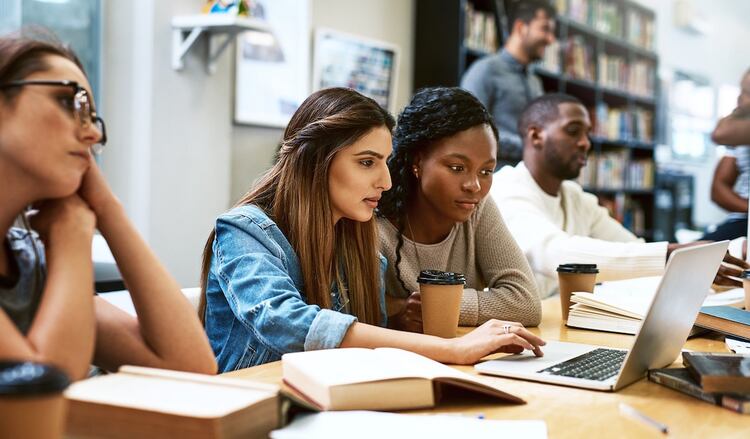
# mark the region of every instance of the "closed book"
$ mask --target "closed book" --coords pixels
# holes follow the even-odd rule
[[[745,355],[725,353],[713,353],[683,352],[683,363],[692,376],[700,385],[705,392],[733,393],[750,393],[750,355]]]
[[[686,368],[663,368],[648,371],[648,376],[649,380],[715,405],[720,404],[721,395],[704,391]]]
[[[726,408],[742,414],[750,414],[750,395],[739,395],[729,394],[727,395],[723,395],[721,399],[721,405]]]
[[[118,373],[100,376],[77,382],[66,390],[65,395],[68,402],[68,416],[65,437],[74,438],[159,438],[172,437],[184,439],[203,439],[264,438],[274,429],[279,427],[278,386],[198,374],[129,366],[123,366]]]
[[[650,370],[648,374],[649,380],[656,383],[704,401],[714,405],[718,405],[733,411],[744,414],[750,414],[750,395],[723,394],[706,392],[702,388],[686,368],[665,368]]]
[[[750,311],[743,310],[732,306],[704,306],[701,309],[696,321],[696,325],[708,329],[743,339],[750,342]]]
[[[524,404],[524,400],[503,391],[487,379],[462,372],[412,352],[390,348],[367,349],[363,348],[344,348],[285,354],[282,358],[283,381],[315,407],[321,410],[396,410],[435,407],[444,391],[463,391],[475,394],[483,394],[504,403]]]

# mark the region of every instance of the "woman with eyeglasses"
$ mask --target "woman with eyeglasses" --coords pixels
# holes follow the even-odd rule
[[[176,282],[158,261],[126,216],[123,207],[110,189],[93,159],[92,152],[100,151],[106,141],[104,123],[96,112],[89,84],[80,62],[72,52],[58,44],[16,37],[0,37],[0,229],[4,238],[0,250],[0,359],[41,361],[58,366],[75,379],[85,377],[92,362],[110,371],[127,364],[210,373],[215,373],[216,363],[198,318]],[[92,238],[97,227],[108,242],[132,298],[138,317],[134,318],[95,295],[91,252]],[[29,205],[39,212],[29,217],[27,212]]]
[[[379,257],[374,212],[383,193],[392,186],[386,161],[391,152],[392,117],[374,101],[351,89],[329,88],[314,93],[303,102],[286,127],[276,163],[231,210],[219,216],[206,244],[203,257],[201,313],[221,371],[228,371],[279,360],[284,353],[342,347],[394,347],[409,350],[442,362],[470,364],[491,353],[530,350],[540,356],[543,341],[522,327],[491,320],[463,337],[450,339],[386,329],[383,275],[385,260]]]

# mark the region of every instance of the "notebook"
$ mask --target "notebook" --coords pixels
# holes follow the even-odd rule
[[[321,410],[395,410],[432,407],[438,403],[443,390],[448,386],[452,390],[461,390],[475,394],[483,394],[505,403],[521,404],[525,402],[520,398],[502,391],[497,385],[481,377],[467,374],[412,352],[391,348],[368,349],[364,348],[343,348],[284,354],[282,358],[283,381],[315,407]]]

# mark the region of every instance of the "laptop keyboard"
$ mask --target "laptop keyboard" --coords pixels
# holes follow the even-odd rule
[[[553,375],[557,375],[599,381],[604,381],[618,373],[624,361],[627,351],[599,348],[549,367],[538,372]]]

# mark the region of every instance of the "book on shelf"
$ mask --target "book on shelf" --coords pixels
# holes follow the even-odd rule
[[[560,49],[560,44],[559,40],[556,40],[547,47],[544,52],[544,55],[540,63],[540,67],[550,72],[554,73],[559,74],[561,70]]]
[[[594,136],[605,138],[614,141],[637,141],[648,143],[653,142],[653,111],[637,107],[630,109],[626,107],[611,107],[603,102],[596,104],[596,108],[590,109],[593,124],[592,131]]]
[[[730,306],[717,306],[711,307],[705,306],[701,309],[696,321],[696,325],[708,329],[745,340],[750,342],[750,311]]]
[[[581,292],[574,292],[571,298],[572,304],[566,326],[635,335],[650,305],[662,276],[653,276],[625,280],[604,282],[596,286],[593,293]],[[704,306],[729,304],[737,306],[744,300],[744,291],[740,288],[718,293],[709,293],[704,302]],[[699,330],[694,328],[690,335],[698,334]]]
[[[683,365],[704,391],[715,393],[727,393],[750,394],[750,355],[730,353],[682,352]]]
[[[589,19],[592,27],[598,31],[616,38],[623,38],[623,19],[619,5],[612,1],[600,0],[593,0],[591,15]]]
[[[593,49],[590,43],[581,35],[570,36],[564,46],[564,73],[572,78],[594,82],[595,78],[594,74]]]
[[[497,28],[494,13],[476,10],[471,2],[467,1],[464,6],[465,14],[465,28],[464,45],[472,49],[490,53],[494,53],[498,49]]]
[[[633,94],[645,97],[653,97],[655,92],[655,68],[653,62],[641,59],[637,59],[632,62],[629,69],[628,76],[627,90]]]
[[[161,438],[166,437],[218,439],[222,438],[266,437],[270,431],[279,426],[278,386],[198,374],[123,365],[117,373],[99,376],[75,383],[64,392],[68,405],[68,413],[66,437],[133,438]]]
[[[363,348],[342,348],[285,354],[282,358],[283,381],[313,406],[321,410],[397,410],[434,407],[446,389],[489,396],[500,402],[518,404],[526,403],[522,399],[503,391],[495,384],[481,377],[467,374],[417,354],[403,350],[390,348],[367,349]]]
[[[733,411],[744,414],[750,414],[750,395],[713,393],[704,391],[687,369],[683,368],[671,368],[653,369],[648,372],[648,376],[649,380],[656,383],[709,403],[714,405],[718,405]]]
[[[655,21],[653,17],[643,13],[634,9],[630,9],[627,13],[627,27],[628,31],[627,40],[632,44],[646,50],[654,50],[654,37]]]

